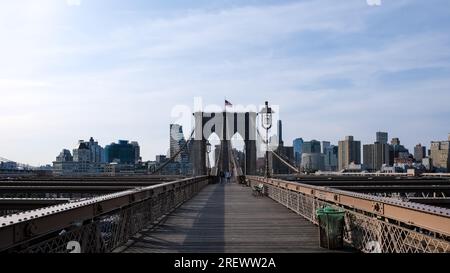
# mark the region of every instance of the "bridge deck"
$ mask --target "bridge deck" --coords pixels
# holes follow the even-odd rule
[[[219,253],[224,252],[235,252],[239,253],[252,252],[274,253],[287,252],[323,252],[328,251],[319,247],[318,229],[314,225],[283,206],[266,197],[253,197],[250,189],[234,183],[225,185],[216,184],[208,186],[196,196],[168,216],[163,223],[154,229],[142,232],[123,252],[133,253],[148,252],[166,252],[170,253],[209,252]]]

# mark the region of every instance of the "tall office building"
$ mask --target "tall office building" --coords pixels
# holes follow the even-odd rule
[[[73,162],[73,157],[70,151],[66,149],[63,149],[61,153],[57,156],[56,161],[57,162]]]
[[[302,138],[298,138],[293,141],[294,156],[294,160],[297,166],[300,166],[301,162],[302,150],[303,144],[304,142]]]
[[[302,170],[309,173],[313,173],[317,171],[321,171],[325,170],[324,161],[325,163],[325,156],[321,153],[303,153],[302,156],[302,161],[301,166]]]
[[[338,167],[338,146],[332,145],[330,146],[324,150],[324,166],[326,171],[337,171]]]
[[[89,141],[80,140],[76,149],[73,149],[73,157],[70,152],[71,151],[65,149],[61,152],[53,163],[53,171],[55,175],[70,175],[91,174],[95,174],[104,172],[106,162],[105,157],[104,149],[91,137]]]
[[[275,174],[287,174],[291,173],[291,169],[284,163],[271,153],[269,153],[269,166],[271,166],[272,172]],[[291,164],[294,164],[294,150],[292,146],[280,146],[274,151],[285,160]]]
[[[310,140],[312,141],[305,142],[303,143],[302,148],[301,163],[301,167],[304,171],[309,172],[321,171],[325,170],[325,169],[324,165],[325,157],[322,153],[321,148],[321,144],[319,141],[315,140]]]
[[[391,144],[389,148],[389,163],[390,165],[394,165],[395,162],[399,160],[406,159],[409,157],[409,150],[404,147],[401,143],[399,138],[394,138],[391,140]]]
[[[78,148],[73,150],[73,155],[74,161],[79,162],[101,163],[105,163],[106,162],[104,149],[99,145],[97,141],[94,141],[93,137],[91,137],[89,141],[80,140],[79,142],[79,146]]]
[[[426,147],[421,145],[422,144],[417,144],[414,148],[414,158],[416,162],[422,162],[423,158],[427,157],[426,156]]]
[[[355,141],[353,136],[347,136],[344,141],[339,141],[338,152],[338,158],[339,170],[343,170],[347,168],[352,162],[356,164],[361,164],[361,142],[359,141]]]
[[[78,148],[73,150],[73,160],[76,162],[82,162],[87,163],[91,162],[91,155],[88,144],[82,140],[81,141],[80,139]]]
[[[139,145],[136,143],[132,144],[127,140],[119,140],[119,142],[110,144],[105,147],[105,152],[106,158],[108,163],[116,162],[122,164],[136,164],[136,157],[140,157],[139,152]]]
[[[185,146],[186,142],[183,132],[183,129],[181,125],[175,124],[171,124],[170,127],[170,149],[169,156],[172,157],[176,154]],[[188,161],[188,155],[185,150],[176,156],[174,160],[175,162]]]
[[[322,141],[321,144],[322,153],[325,154],[325,153],[327,150],[327,149],[331,147],[331,143],[328,141]]]
[[[378,142],[382,144],[388,144],[388,133],[386,132],[377,132],[376,135],[376,142]]]
[[[134,159],[136,164],[142,161],[142,159],[140,155],[140,147],[138,143],[139,142],[133,141],[130,143],[134,148]]]
[[[391,143],[391,145],[400,145],[401,144],[399,138],[392,138]]]
[[[363,161],[367,168],[372,171],[377,171],[381,170],[381,169],[384,163],[385,164],[389,165],[389,145],[386,143],[375,142],[374,144],[364,145],[363,148]]]
[[[165,155],[156,155],[155,160],[157,161],[155,162],[161,163],[165,163],[167,160],[167,156]]]
[[[90,151],[90,158],[91,162],[98,163],[105,163],[106,161],[105,157],[104,148],[99,145],[97,141],[94,141],[93,137],[91,137],[88,143],[87,141],[86,143]]]
[[[435,169],[436,167],[436,171],[441,172],[449,172],[450,170],[450,133],[447,141],[435,141],[431,142],[431,153],[430,157],[432,160],[432,164]]]
[[[284,145],[283,139],[282,122],[281,120],[278,120],[278,145],[279,147],[283,147]]]
[[[321,144],[319,141],[315,140],[311,140],[311,141],[303,143],[302,152],[305,153],[311,154],[316,153],[321,153]]]

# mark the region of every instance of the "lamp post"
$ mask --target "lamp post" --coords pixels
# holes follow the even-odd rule
[[[244,175],[246,178],[247,174],[247,148],[245,142],[244,144]]]
[[[262,126],[266,131],[266,157],[265,164],[266,166],[265,177],[268,178],[270,177],[269,162],[269,139],[268,134],[269,136],[269,131],[272,127],[272,114],[274,113],[270,107],[269,108],[269,104],[266,100],[265,105],[265,107],[261,110],[260,115],[261,113],[261,120]]]
[[[206,149],[208,160],[209,165],[208,170],[208,175],[211,167],[210,160],[211,144],[207,139],[206,144]]]
[[[208,152],[208,155],[211,151],[211,144],[208,140],[206,143],[207,154]]]

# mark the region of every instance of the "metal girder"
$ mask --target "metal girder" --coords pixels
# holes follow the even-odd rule
[[[364,192],[412,192],[416,191],[421,192],[444,192],[450,190],[450,185],[387,185],[389,186],[383,185],[359,185],[355,186],[331,186],[334,188],[351,191]]]
[[[332,186],[336,187],[345,186],[441,186],[450,186],[450,181],[442,179],[416,179],[412,180],[402,179],[397,180],[395,179],[386,180],[368,179],[367,178],[348,180],[338,180],[330,177],[329,179],[320,179],[322,180],[305,178],[303,179],[282,179],[282,180],[294,182],[299,182],[305,184],[313,185],[318,186]]]
[[[450,210],[421,204],[396,201],[390,198],[375,197],[373,196],[334,189],[274,179],[270,179],[252,176],[248,179],[262,183],[266,183],[284,189],[305,194],[314,198],[334,204],[357,210],[365,211],[381,217],[392,219],[403,223],[421,228],[447,236],[450,236]]]
[[[166,181],[13,181],[9,182],[5,181],[0,181],[0,186],[58,186],[62,187],[67,186],[83,186],[87,187],[96,186],[147,186],[159,184],[165,182],[170,182],[174,180],[168,180]]]
[[[28,210],[40,208],[55,205],[66,203],[70,203],[70,199],[66,198],[0,198],[0,210]]]
[[[441,181],[450,182],[450,177],[439,177],[441,176],[429,177],[425,176],[417,177],[406,176],[406,174],[403,176],[377,176],[373,174],[371,175],[360,176],[338,175],[316,175],[294,174],[274,174],[273,177],[274,178],[290,181],[292,180],[299,181],[297,180],[306,181],[325,181],[329,180],[336,181],[400,181],[398,182],[407,181]]]
[[[138,181],[142,182],[143,181],[147,182],[156,181],[173,181],[183,179],[187,176],[175,175],[134,175],[132,176],[60,176],[40,177],[40,176],[21,178],[11,178],[9,179],[0,177],[0,182],[5,181],[20,181],[24,182],[28,181],[32,182],[33,181],[51,181],[56,182],[71,181],[86,182],[91,181],[95,182],[100,181],[105,181],[109,182],[114,181]]]
[[[136,188],[136,186],[0,186],[0,193],[107,193],[123,191]]]

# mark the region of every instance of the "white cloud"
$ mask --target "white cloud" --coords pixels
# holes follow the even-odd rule
[[[74,28],[75,32],[46,34],[56,25],[49,19],[37,29],[29,23],[17,33],[29,33],[22,36],[0,29],[0,33],[13,38],[0,45],[0,58],[4,64],[0,69],[0,117],[0,156],[35,164],[49,163],[63,147],[73,148],[78,138],[96,137],[104,145],[119,138],[138,140],[142,146],[143,157],[148,160],[158,153],[165,153],[168,146],[168,126],[172,107],[178,104],[192,104],[194,96],[202,96],[206,103],[220,104],[225,96],[237,104],[258,104],[267,99],[272,103],[281,105],[281,117],[285,123],[285,143],[298,136],[335,141],[348,133],[371,141],[373,127],[383,126],[387,116],[414,118],[426,130],[437,127],[424,113],[433,111],[431,102],[421,105],[420,96],[423,89],[441,97],[436,103],[445,110],[444,102],[450,101],[443,88],[450,87],[450,82],[412,82],[396,88],[383,85],[376,77],[378,72],[393,72],[417,68],[448,66],[449,53],[447,36],[432,33],[380,40],[376,47],[367,47],[363,44],[329,54],[318,56],[301,51],[284,54],[282,46],[288,46],[292,39],[304,33],[315,33],[315,37],[342,41],[349,35],[366,32],[369,8],[361,1],[343,1],[335,5],[319,0],[284,5],[237,8],[213,12],[197,11],[171,18],[151,19],[142,17],[123,24],[120,29],[105,28],[102,35],[88,36],[82,29],[70,24],[64,30]],[[322,85],[324,81],[335,78],[348,80],[353,86],[342,89]],[[398,121],[395,126],[385,125],[396,132],[408,131],[407,124]],[[418,107],[419,112],[404,111],[410,105]],[[380,91],[393,93],[386,100],[386,95],[376,96]],[[383,6],[380,11],[390,10],[395,3]],[[303,41],[302,44],[314,44],[314,40]],[[65,38],[68,43],[61,43],[59,38]],[[381,115],[377,106],[383,104]],[[39,35],[47,35],[49,39],[42,39]],[[432,86],[441,86],[441,91]]]
[[[69,6],[80,6],[82,2],[81,0],[66,0],[66,4]]]
[[[381,0],[366,0],[367,4],[370,6],[381,6],[382,2]]]

